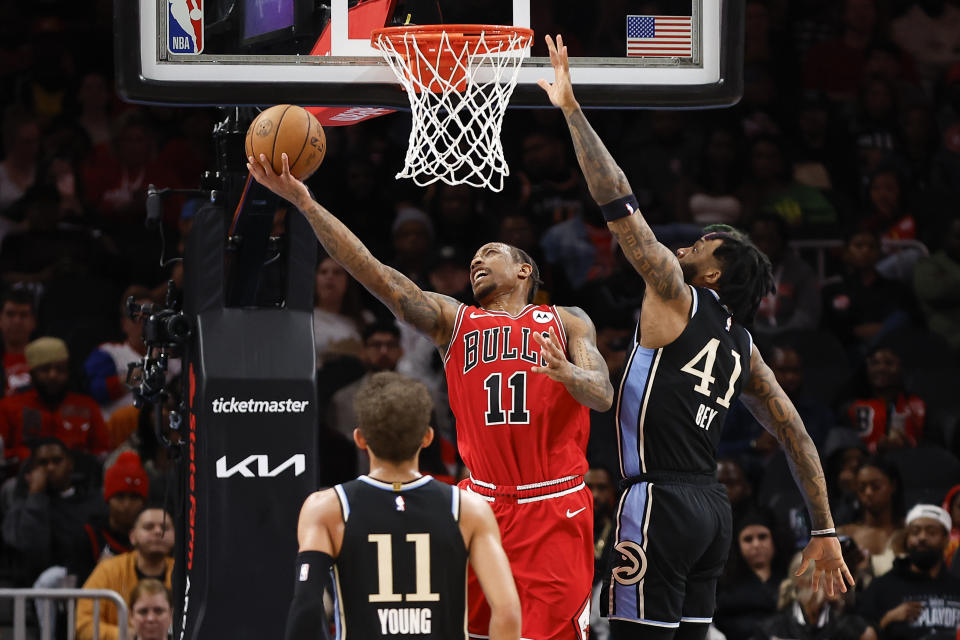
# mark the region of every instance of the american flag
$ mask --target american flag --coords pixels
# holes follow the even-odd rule
[[[627,20],[626,56],[668,57],[692,57],[692,18],[688,16],[647,16],[629,15]]]

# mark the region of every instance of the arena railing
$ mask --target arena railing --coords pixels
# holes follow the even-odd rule
[[[118,612],[118,640],[128,640],[128,608],[123,598],[115,591],[103,589],[36,589],[32,588],[10,589],[0,589],[0,599],[13,599],[13,640],[27,640],[26,613],[26,600],[31,599],[41,600],[43,613],[41,619],[51,620],[52,600],[67,600],[67,640],[75,640],[76,635],[75,624],[75,602],[80,599],[93,599],[93,638],[99,638],[100,616],[100,600],[105,599],[112,601]],[[41,625],[41,640],[51,640],[53,636],[51,625]]]

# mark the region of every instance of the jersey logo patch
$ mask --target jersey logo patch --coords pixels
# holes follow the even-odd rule
[[[647,563],[645,553],[640,545],[632,541],[623,541],[615,546],[615,550],[621,554],[621,560],[618,566],[614,568],[612,572],[614,580],[620,584],[627,586],[635,584],[642,580],[645,574]]]
[[[572,518],[574,517],[586,509],[586,507],[584,507],[572,512],[568,509],[566,512],[566,517],[568,518]]]
[[[308,579],[309,571],[309,567],[310,567],[309,563],[305,563],[300,566],[299,581],[303,582]]]
[[[731,329],[732,325],[732,318],[728,317],[726,321],[725,329],[728,333]]]
[[[396,506],[396,510],[401,512],[405,511],[405,502],[402,496],[397,496],[395,500]]]
[[[554,316],[552,312],[549,312],[540,310],[536,310],[533,314],[533,318],[535,322],[543,324],[548,323],[553,320]]]
[[[472,319],[474,319],[484,317],[493,317],[489,314],[485,313],[479,313],[471,312],[470,317]]]

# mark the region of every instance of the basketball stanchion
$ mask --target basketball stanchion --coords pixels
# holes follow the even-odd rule
[[[412,126],[403,170],[395,177],[412,179],[420,187],[440,180],[448,184],[464,184],[499,191],[503,189],[503,180],[509,173],[500,138],[504,114],[517,82],[519,68],[528,53],[533,37],[532,29],[509,26],[475,25],[424,25],[378,29],[372,32],[370,44],[381,52],[407,93],[412,113]]]

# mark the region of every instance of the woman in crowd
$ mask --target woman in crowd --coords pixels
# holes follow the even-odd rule
[[[877,577],[889,571],[897,554],[903,552],[903,521],[905,510],[902,484],[898,470],[892,463],[880,458],[874,458],[864,463],[857,473],[857,494],[861,509],[858,517],[853,523],[838,527],[838,534],[848,536],[854,540],[859,548],[867,552],[870,556],[859,569],[866,572],[871,577]]]
[[[779,586],[784,577],[783,567],[775,545],[773,519],[765,510],[753,509],[744,515],[735,525],[730,559],[718,590],[718,611],[714,620],[716,627],[728,638],[748,638],[757,626],[776,614]]]
[[[361,343],[360,333],[363,327],[374,320],[373,315],[362,306],[360,291],[356,283],[342,267],[326,255],[320,255],[315,275],[315,304],[313,314],[314,333],[318,367],[322,365],[325,354],[330,348],[345,343],[353,344],[357,352]]]
[[[130,596],[130,624],[132,629],[130,636],[132,640],[168,640],[171,636],[171,628],[173,617],[173,604],[171,594],[162,583],[157,580],[148,578],[140,581],[133,590]]]

